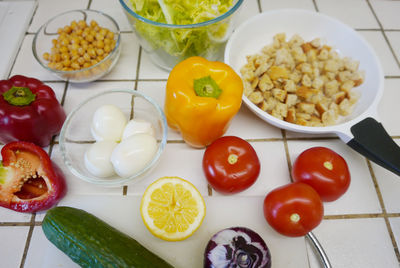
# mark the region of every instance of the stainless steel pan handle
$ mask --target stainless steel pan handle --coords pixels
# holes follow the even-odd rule
[[[354,137],[346,144],[372,161],[400,176],[400,147],[396,144],[383,127],[381,123],[370,117],[367,117],[358,123],[352,126],[350,130]]]

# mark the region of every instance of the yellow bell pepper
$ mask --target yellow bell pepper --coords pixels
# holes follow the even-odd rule
[[[215,61],[209,61],[201,57],[191,57],[177,64],[170,73],[167,81],[165,103],[164,109],[168,125],[173,129],[179,131],[186,143],[194,147],[199,148],[205,147],[225,133],[229,126],[231,120],[238,111],[241,105],[243,90],[243,83],[241,79],[232,68],[224,63]]]

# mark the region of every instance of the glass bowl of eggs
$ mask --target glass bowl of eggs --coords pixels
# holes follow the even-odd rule
[[[66,165],[75,176],[87,182],[103,186],[115,187],[130,184],[137,182],[150,172],[156,165],[165,147],[167,138],[167,127],[165,115],[159,105],[151,98],[135,90],[122,89],[102,92],[87,99],[69,114],[61,130],[59,141],[61,154]]]
[[[105,75],[114,67],[119,57],[121,49],[121,43],[120,30],[116,21],[108,15],[99,11],[91,10],[73,10],[65,12],[54,17],[48,21],[38,30],[33,39],[32,48],[33,54],[38,63],[44,68],[61,79],[73,82],[88,82],[96,80]]]

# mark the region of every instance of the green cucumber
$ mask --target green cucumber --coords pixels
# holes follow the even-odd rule
[[[82,267],[148,267],[154,268],[163,267],[167,268],[174,267],[144,247],[134,239],[127,235],[119,231],[93,215],[83,210],[70,207],[55,207],[47,211],[46,215],[42,223],[42,228],[45,235],[54,245],[70,257],[71,259]]]

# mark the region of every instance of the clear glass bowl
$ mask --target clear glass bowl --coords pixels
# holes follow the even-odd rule
[[[138,38],[141,46],[147,52],[154,63],[164,69],[171,70],[176,64],[185,59],[192,56],[200,56],[210,60],[223,60],[223,54],[226,43],[234,29],[234,21],[235,15],[244,0],[235,0],[230,10],[218,17],[201,23],[185,25],[176,25],[160,23],[144,18],[133,11],[130,0],[119,0],[132,27],[134,32]]]
[[[120,55],[121,47],[120,29],[116,21],[108,15],[99,11],[91,10],[73,10],[71,11],[67,11],[52,18],[43,25],[34,36],[32,47],[34,57],[41,66],[58,77],[64,80],[68,80],[71,82],[90,82],[96,80],[105,75],[114,67]],[[114,49],[102,60],[98,62],[98,63],[87,68],[71,71],[63,71],[50,68],[47,61],[43,59],[43,54],[46,52],[50,53],[53,45],[52,40],[58,37],[58,29],[70,24],[74,21],[84,20],[88,24],[94,19],[100,27],[106,28],[114,33],[114,39],[116,42]]]
[[[69,170],[77,177],[87,182],[103,186],[120,186],[137,182],[147,174],[157,163],[165,147],[167,139],[167,127],[165,115],[160,107],[154,100],[135,90],[112,90],[97,94],[84,101],[74,110],[69,114],[61,130],[59,141],[61,153],[64,161]],[[90,127],[94,113],[99,107],[107,104],[111,104],[120,108],[128,119],[143,119],[151,123],[155,131],[158,148],[154,158],[139,172],[128,177],[120,177],[117,175],[105,178],[96,177],[87,170],[84,163],[84,155],[91,144],[95,141],[91,134]]]

